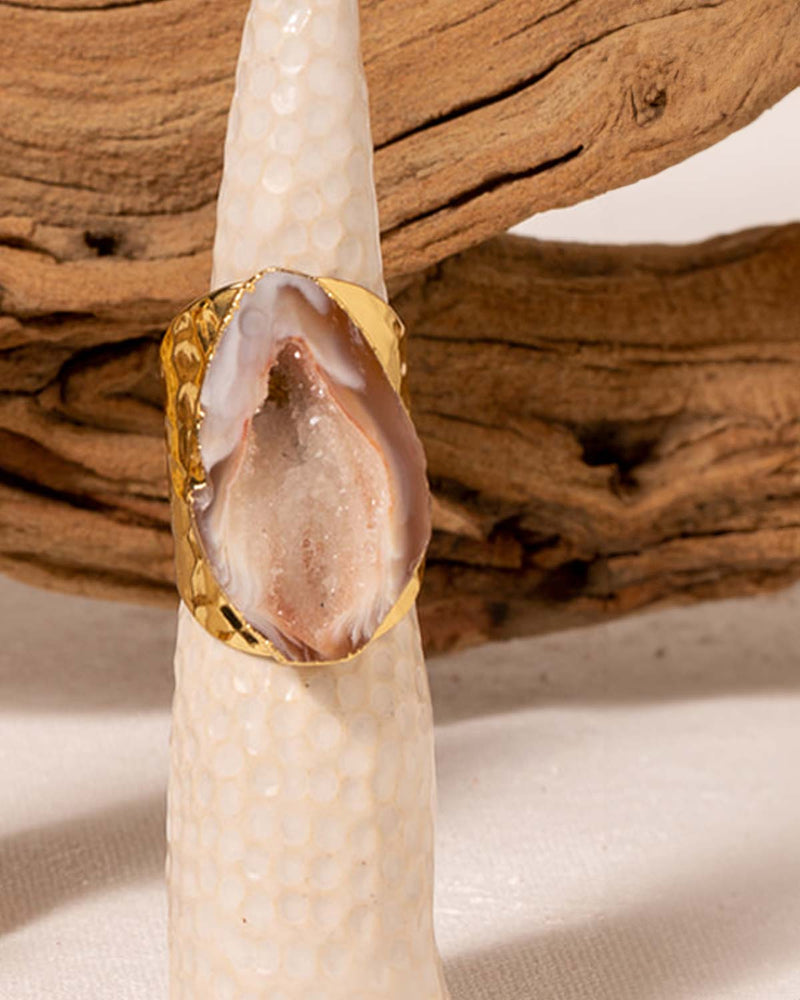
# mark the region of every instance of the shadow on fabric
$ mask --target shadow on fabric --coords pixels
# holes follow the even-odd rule
[[[163,793],[116,804],[50,825],[21,831],[0,840],[0,934],[6,934],[73,900],[141,880],[160,876],[163,871],[165,852],[165,799]]]
[[[770,597],[720,602],[634,616],[600,626],[489,645],[433,659],[429,666],[436,724],[551,705],[590,706],[642,705],[780,691],[796,691],[800,685],[797,657],[797,621],[800,616],[800,587]]]
[[[596,914],[579,923],[557,926],[456,957],[445,964],[453,1000],[646,1000],[684,1000],[727,996],[760,976],[796,962],[798,939],[797,887],[800,883],[800,851],[794,841],[778,843],[735,860],[720,859],[718,867],[694,873],[694,878],[678,871],[673,879],[664,878],[645,899],[632,900],[629,908]]]

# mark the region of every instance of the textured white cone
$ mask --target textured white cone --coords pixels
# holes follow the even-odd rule
[[[348,664],[333,668],[290,668],[238,652],[209,637],[182,605],[179,616],[169,804],[170,979],[172,1000],[438,1000],[447,997],[432,926],[434,785],[432,720],[428,687],[415,612]],[[227,140],[214,255],[214,288],[273,264],[353,280],[384,295],[366,90],[359,55],[357,4],[353,0],[255,1],[246,23]]]
[[[316,275],[334,276],[359,283],[385,298],[380,251],[378,217],[372,170],[372,147],[366,84],[361,66],[357,3],[352,0],[313,0],[282,2],[255,0],[246,20],[225,149],[225,170],[219,194],[212,288],[249,277],[260,268],[277,265]]]

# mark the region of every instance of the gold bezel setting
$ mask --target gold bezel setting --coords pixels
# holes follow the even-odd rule
[[[200,452],[199,432],[203,417],[200,396],[205,374],[219,341],[242,301],[264,275],[273,272],[300,274],[283,268],[267,268],[246,281],[225,286],[193,302],[173,319],[162,341],[160,356],[166,387],[166,426],[170,495],[177,584],[180,596],[196,620],[214,637],[239,650],[291,666],[316,666],[347,662],[401,620],[412,607],[419,591],[423,562],[421,558],[404,590],[367,642],[343,659],[326,661],[300,661],[287,658],[237,608],[217,582],[194,521],[192,493],[205,485],[205,472]],[[404,392],[403,323],[387,303],[364,287],[338,279],[299,275],[314,282],[348,317],[369,344],[395,392],[407,408]]]

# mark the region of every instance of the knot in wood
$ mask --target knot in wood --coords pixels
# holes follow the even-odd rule
[[[662,117],[666,109],[668,101],[668,84],[662,73],[655,74],[647,73],[641,80],[634,83],[631,89],[631,101],[633,117],[638,126],[643,127],[650,125]]]

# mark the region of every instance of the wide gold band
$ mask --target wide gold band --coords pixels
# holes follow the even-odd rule
[[[205,484],[205,473],[199,448],[199,430],[203,417],[200,394],[207,367],[226,327],[243,299],[265,273],[282,269],[269,268],[246,281],[223,287],[194,302],[172,320],[161,345],[161,366],[166,385],[166,425],[172,522],[175,547],[176,575],[179,594],[197,621],[214,637],[239,650],[297,666],[303,662],[288,659],[247,620],[218,585],[200,539],[193,513],[192,492]],[[404,394],[403,324],[388,304],[363,287],[333,278],[311,278],[349,317],[371,347],[393,387],[406,405]],[[421,564],[372,637],[370,642],[390,629],[411,609],[420,587]],[[360,651],[330,663],[344,662],[364,650]]]

